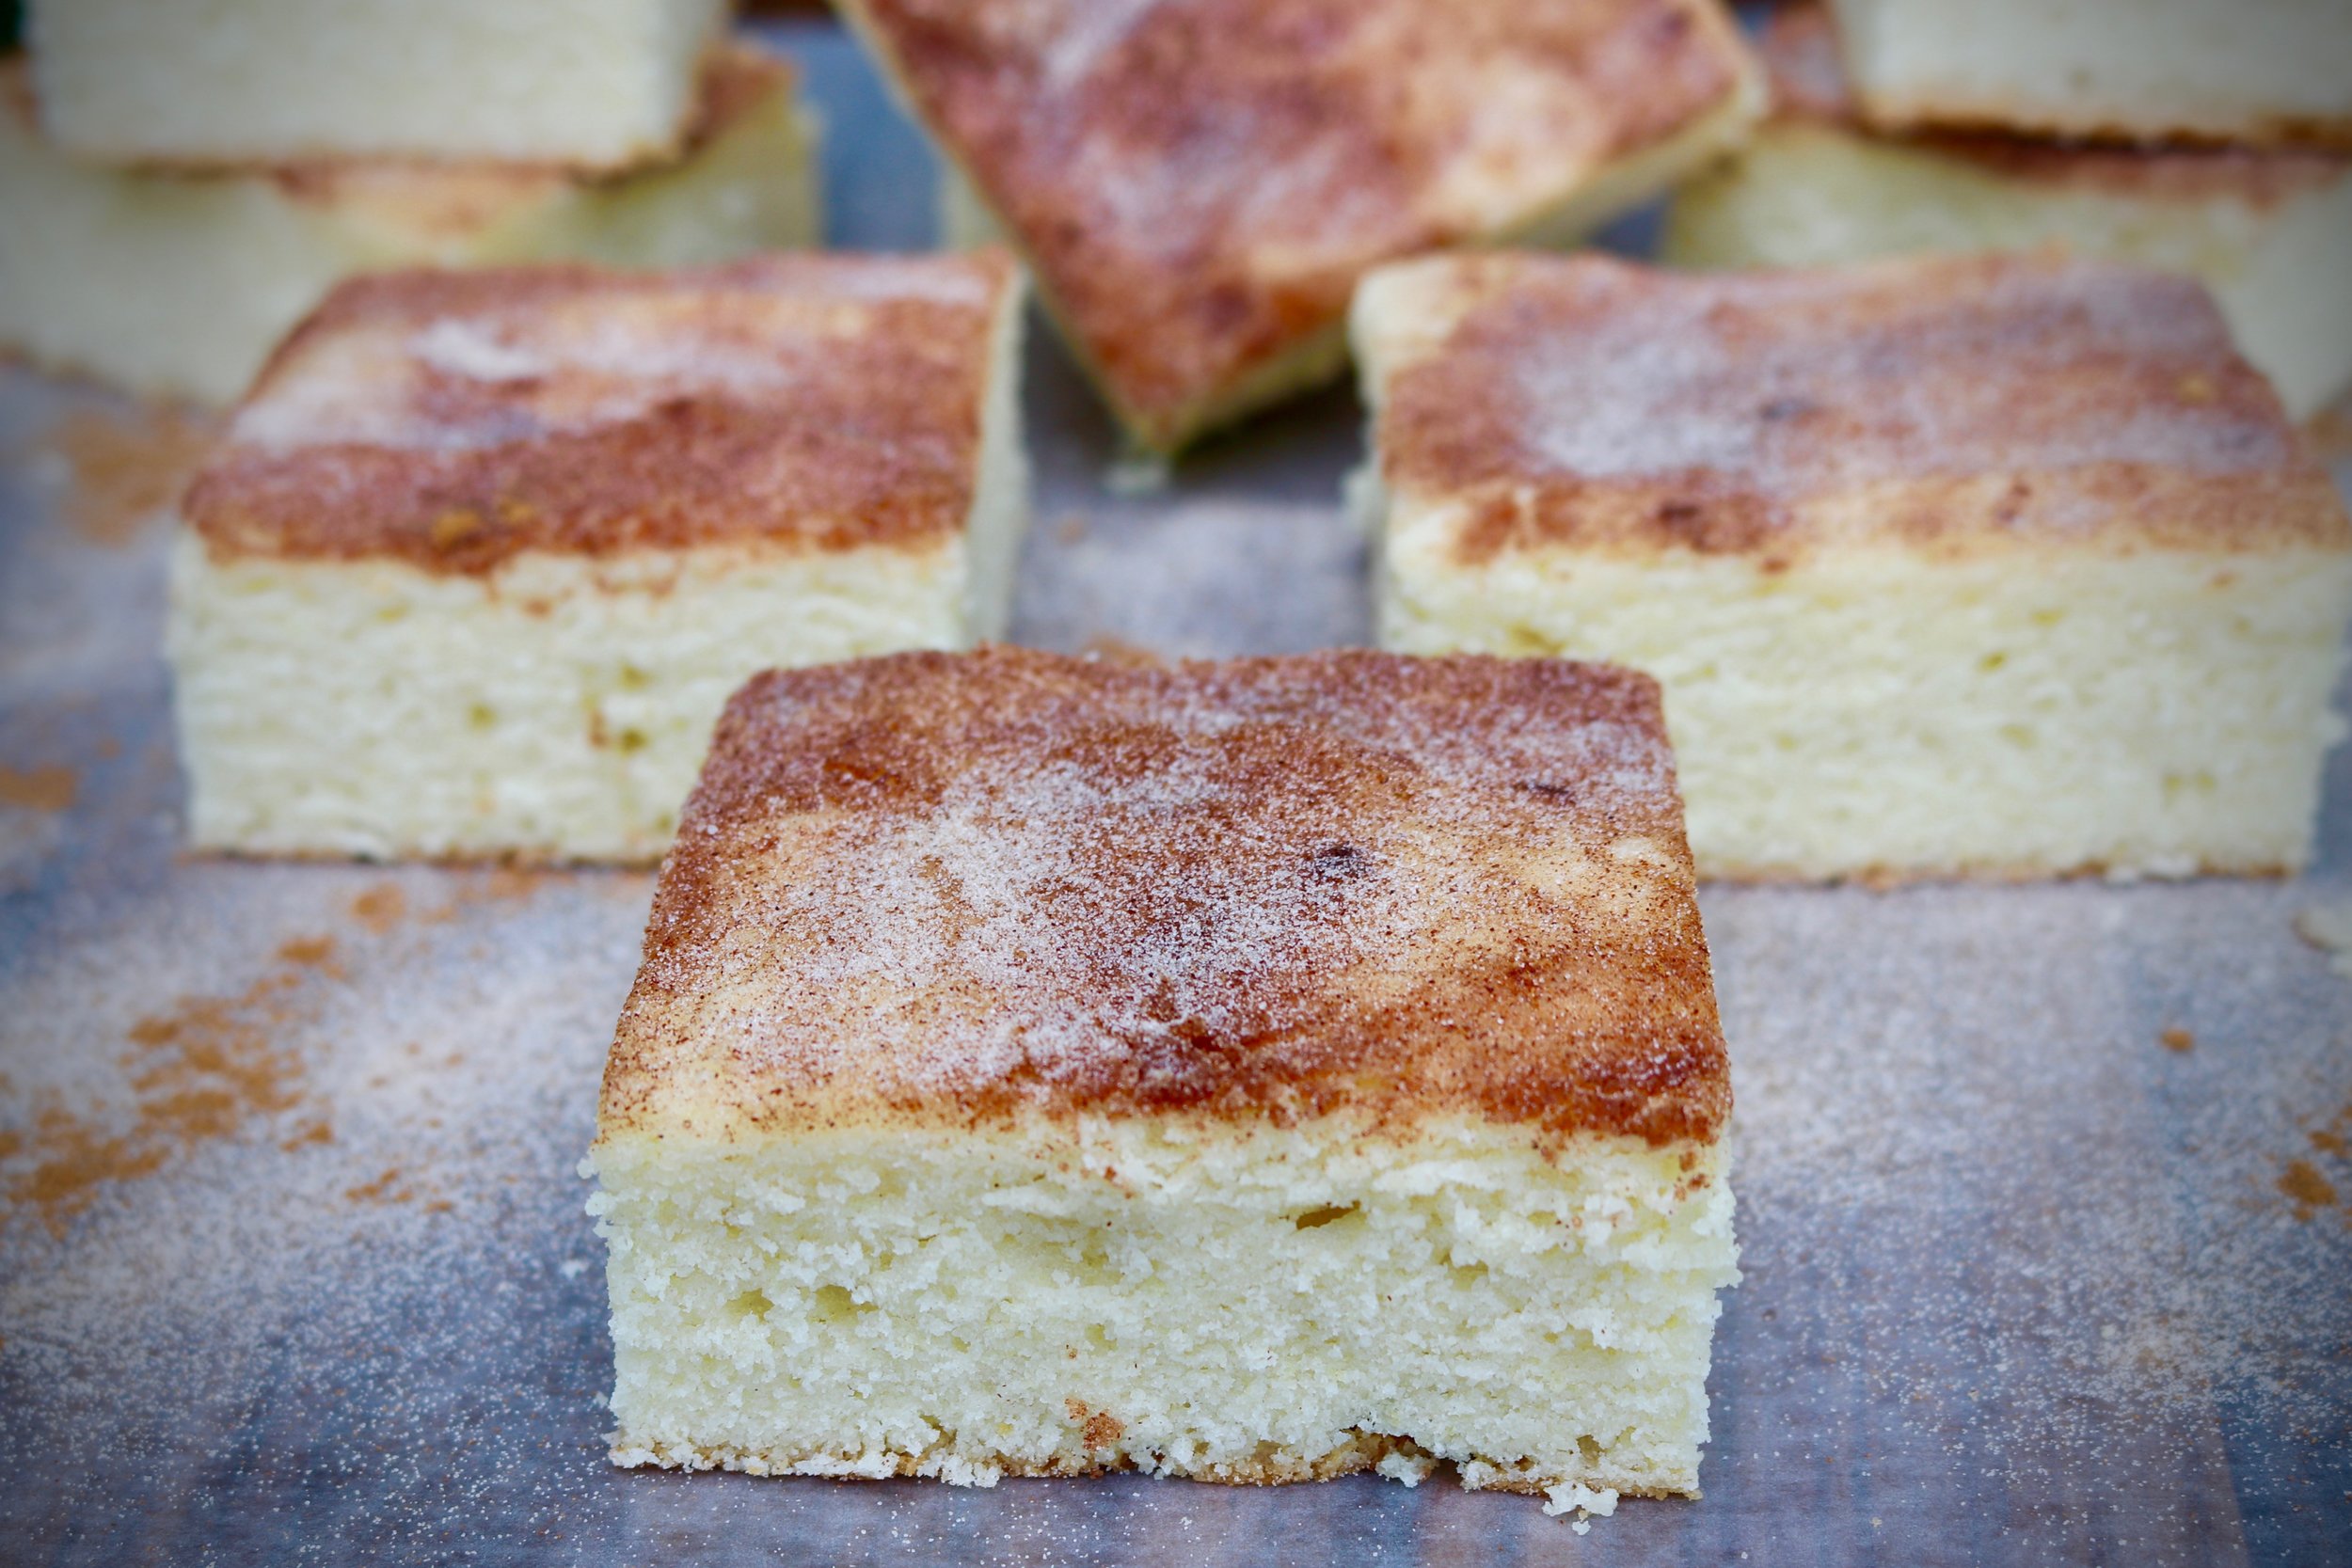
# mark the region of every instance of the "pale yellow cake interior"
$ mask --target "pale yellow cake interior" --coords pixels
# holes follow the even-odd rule
[[[1847,552],[1774,571],[1742,558],[1614,560],[1532,553],[1469,569],[1448,561],[1444,528],[1400,509],[1384,530],[1377,620],[1384,646],[1609,658],[1646,670],[1663,682],[1693,850],[1703,876],[1757,879],[2099,871],[2121,876],[2280,871],[2306,863],[2312,850],[2323,757],[2344,730],[2328,707],[2352,588],[2352,562],[2343,552],[2068,554],[2022,552],[1959,562],[1899,549]]]
[[[1738,1277],[1721,1151],[1590,1135],[1547,1161],[1519,1130],[1456,1123],[1395,1142],[1335,1122],[1251,1131],[1168,1118],[994,1132],[866,1129],[734,1143],[608,1134],[592,1156],[599,1232],[608,1240],[617,1368],[615,1460],[803,1475],[923,1475],[986,1486],[1004,1474],[1080,1473],[1113,1466],[1218,1481],[1289,1481],[1373,1467],[1411,1484],[1447,1459],[1469,1485],[1547,1492],[1554,1509],[1613,1504],[1613,1493],[1694,1493],[1715,1291]]]

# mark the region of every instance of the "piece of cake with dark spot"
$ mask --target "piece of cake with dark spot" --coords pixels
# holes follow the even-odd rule
[[[995,1477],[1125,1468],[1236,1482],[1300,1480],[1370,1467],[1414,1481],[1443,1458],[1471,1485],[1549,1493],[1556,1506],[1606,1505],[1608,1493],[1694,1494],[1716,1290],[1736,1277],[1724,1152],[1729,1078],[1656,687],[1645,676],[1589,664],[1345,653],[1216,663],[1115,662],[987,648],[760,675],[733,698],[668,863],[603,1083],[593,1204],[611,1251],[617,1461],[809,1475]]]

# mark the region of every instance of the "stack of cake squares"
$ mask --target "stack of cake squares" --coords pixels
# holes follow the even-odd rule
[[[1800,266],[1899,253],[2066,248],[2079,255],[2186,274],[2211,288],[2245,355],[2272,380],[2292,417],[2307,419],[2352,386],[2352,17],[2337,0],[2171,0],[2124,7],[2087,0],[1994,0],[1958,8],[1933,0],[1806,0],[1776,8],[1760,40],[1774,100],[1767,124],[1739,154],[1678,193],[1662,243],[1666,261],[1693,267]]]
[[[724,0],[550,0],[530,5],[479,5],[470,0],[150,4],[137,0],[35,0],[25,21],[30,52],[0,70],[0,345],[46,367],[95,375],[138,393],[224,404],[243,390],[275,342],[343,276],[408,264],[466,265],[567,258],[644,265],[703,262],[817,241],[818,206],[811,156],[815,131],[787,62],[726,39]]]

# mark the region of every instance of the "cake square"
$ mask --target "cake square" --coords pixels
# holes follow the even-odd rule
[[[723,33],[727,0],[28,0],[26,30],[46,137],[72,156],[103,162],[240,163],[351,155],[513,160],[609,169],[675,150],[691,106],[698,58]]]
[[[1885,127],[1965,126],[2129,141],[2178,138],[2265,145],[2300,141],[2352,146],[2352,34],[2342,0],[1975,0],[1963,7],[1938,0],[1832,0],[1841,25],[1846,59],[1867,118]]]
[[[1676,191],[1660,254],[1671,265],[1731,268],[1825,265],[1915,252],[1966,253],[2060,245],[2082,256],[2197,277],[2211,289],[2244,355],[2270,378],[2292,418],[2308,419],[2352,384],[2352,154],[2320,150],[2200,146],[2122,147],[2045,141],[1982,132],[1878,133],[1861,122],[1843,71],[1828,11],[1808,2],[1775,8],[1757,45],[1773,87],[1773,114],[1745,148]]]
[[[1613,1493],[1694,1494],[1716,1291],[1737,1278],[1723,1139],[1731,1089],[1655,685],[1634,673],[1568,663],[1335,653],[1218,663],[1117,662],[990,648],[759,675],[732,699],[656,895],[644,953],[604,1075],[591,1206],[610,1250],[616,1462],[825,1476],[932,1475],[959,1482],[1125,1468],[1222,1481],[1292,1481],[1372,1467],[1410,1482],[1449,1460],[1468,1485],[1549,1494],[1552,1508],[1613,1506]]]
[[[342,278],[365,270],[581,260],[624,266],[686,266],[818,243],[820,211],[814,117],[797,101],[797,74],[787,62],[749,46],[728,46],[706,59],[693,119],[675,156],[596,177],[548,165],[475,160],[317,159],[194,169],[113,168],[62,154],[39,135],[22,60],[0,62],[0,206],[13,220],[0,225],[0,346],[51,369],[94,374],[137,393],[225,406],[244,392],[275,344]]]
[[[1503,237],[1570,239],[1645,198],[1742,136],[1761,108],[1761,81],[1718,0],[1573,0],[1462,5],[1438,0],[1178,0],[1095,7],[1070,0],[848,0],[842,8],[998,226],[1025,252],[1043,300],[1129,434],[1162,451],[1343,372],[1346,301],[1365,269],[1401,255]]]
[[[771,256],[707,269],[630,274],[580,266],[391,274],[344,284],[278,352],[183,501],[167,640],[196,846],[249,852],[650,861],[664,848],[725,696],[754,671],[905,648],[961,646],[1002,626],[1026,499],[1016,407],[1019,274],[1002,252],[962,257]]]
[[[1358,489],[1380,533],[1379,637],[1388,647],[1604,657],[1661,680],[1699,871],[1712,877],[1824,879],[2282,871],[2309,857],[2323,754],[2340,732],[2328,706],[2352,587],[2352,532],[2340,499],[2197,284],[2055,258],[1913,259],[1813,272],[1676,275],[1606,259],[1498,255],[1406,262],[1366,280],[1353,324],[1374,418],[1376,469]]]

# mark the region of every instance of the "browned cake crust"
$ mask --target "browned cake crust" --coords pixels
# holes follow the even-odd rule
[[[1120,664],[994,647],[968,655],[915,654],[757,676],[730,702],[657,892],[641,968],[606,1069],[600,1131],[716,1137],[851,1125],[968,1128],[1043,1117],[1184,1115],[1242,1126],[1343,1113],[1380,1132],[1455,1113],[1528,1127],[1547,1145],[1578,1132],[1711,1141],[1730,1110],[1726,1064],[1657,688],[1645,675],[1595,665],[1345,652],[1218,663]]]
[[[1781,119],[1836,126],[1979,165],[1996,175],[2140,199],[2192,201],[2231,198],[2261,209],[2311,191],[2327,188],[2352,175],[2352,154],[2312,150],[2174,145],[2123,147],[2027,137],[1993,132],[1883,133],[1866,127],[1851,93],[1837,43],[1835,20],[1817,0],[1802,0],[1775,8],[1761,32],[1757,47],[1772,83],[1774,114]]]
[[[1611,164],[1667,140],[1735,96],[1749,68],[1736,32],[1715,0],[850,0],[848,5],[914,103],[1029,254],[1042,289],[1129,423],[1155,445],[1180,442],[1204,402],[1341,322],[1357,277],[1375,262],[1524,224]]]
[[[961,531],[972,503],[995,328],[1017,273],[1002,252],[904,259],[784,254],[672,273],[618,273],[582,265],[387,274],[344,283],[281,345],[235,415],[228,439],[189,488],[183,513],[214,552],[330,560],[391,557],[437,572],[486,572],[528,549],[593,556],[751,538],[815,549],[933,546]]]
[[[1771,564],[1820,546],[1884,543],[1953,554],[2021,546],[2248,550],[2352,546],[2341,499],[2302,448],[2265,380],[2236,356],[2220,315],[2197,283],[2106,265],[2034,257],[1916,258],[1821,271],[1704,275],[1666,273],[1604,258],[1486,255],[1409,262],[1378,279],[1396,322],[1359,321],[1383,381],[1376,434],[1384,482],[1396,495],[1456,509],[1456,553],[1470,563],[1516,549],[1561,546],[1628,552],[1756,553]]]

